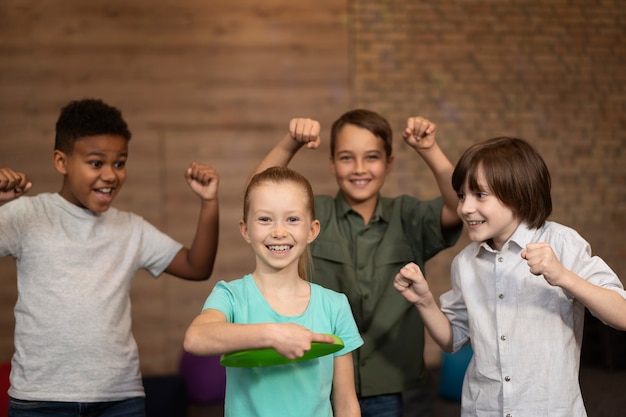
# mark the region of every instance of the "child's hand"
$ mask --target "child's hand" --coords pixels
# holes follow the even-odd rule
[[[557,286],[562,286],[559,282],[560,278],[565,276],[565,269],[559,261],[550,245],[547,243],[530,243],[526,246],[526,250],[522,251],[521,257],[526,260],[532,274],[537,275],[543,275],[545,279],[550,285]]]
[[[32,187],[32,183],[28,181],[26,175],[22,173],[16,172],[9,168],[0,168],[0,202],[6,202],[17,198],[25,194]]]
[[[320,144],[321,140],[319,135],[320,133],[320,123],[315,120],[307,118],[294,118],[290,120],[289,127],[289,133],[293,140],[305,145],[309,149],[316,149]]]
[[[303,326],[292,323],[284,323],[277,326],[277,331],[272,335],[275,339],[272,345],[277,352],[289,359],[300,358],[311,349],[311,342],[333,343],[335,341],[331,336],[312,332]]]
[[[431,148],[435,143],[435,137],[436,125],[425,118],[417,116],[418,117],[412,117],[407,120],[407,126],[403,134],[404,141],[410,146],[416,150],[426,150]]]
[[[192,190],[204,200],[207,201],[216,199],[217,197],[219,178],[218,174],[212,167],[194,162],[192,162],[189,168],[186,170],[185,177]]]
[[[413,263],[409,263],[400,269],[399,273],[395,276],[393,286],[405,299],[414,304],[421,301],[424,298],[430,293],[428,284],[423,275],[419,267]]]

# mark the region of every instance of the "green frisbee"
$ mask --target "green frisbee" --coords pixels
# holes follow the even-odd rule
[[[310,350],[306,352],[303,356],[295,359],[289,359],[281,355],[273,348],[251,349],[233,352],[222,355],[220,361],[221,365],[229,367],[238,367],[243,368],[273,366],[300,362],[316,358],[334,353],[344,348],[344,344],[341,338],[335,335],[331,335],[334,339],[334,343],[312,342]]]

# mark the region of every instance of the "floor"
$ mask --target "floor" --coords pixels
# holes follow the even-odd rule
[[[601,367],[583,366],[580,373],[580,383],[589,417],[626,417],[626,370],[614,371],[607,371]],[[437,395],[433,408],[433,417],[458,417],[460,413],[460,406],[458,402],[446,400]],[[223,417],[223,407],[220,403],[215,405],[190,405],[188,417]],[[431,370],[433,388],[437,391],[439,376],[438,368]]]

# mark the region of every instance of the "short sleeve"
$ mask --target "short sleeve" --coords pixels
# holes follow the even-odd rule
[[[203,310],[212,309],[219,311],[225,315],[227,322],[234,322],[234,293],[231,291],[227,282],[222,280],[217,283],[207,298],[203,306]]]

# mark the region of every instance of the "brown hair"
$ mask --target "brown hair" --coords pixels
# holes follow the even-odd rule
[[[304,190],[307,197],[306,206],[311,220],[315,220],[314,196],[311,184],[304,176],[289,168],[285,167],[270,167],[252,177],[245,190],[243,212],[243,221],[247,223],[250,204],[250,193],[257,187],[265,183],[273,183],[277,184],[281,183],[290,182],[300,186]],[[305,251],[301,256],[298,263],[298,274],[307,281],[312,271],[312,263],[310,249],[308,246]]]
[[[551,178],[547,167],[542,157],[529,143],[522,139],[511,137],[497,137],[472,146],[463,153],[454,170],[452,177],[452,186],[459,193],[466,182],[470,191],[480,191],[477,176],[478,167],[482,168],[488,185],[498,199],[515,213],[518,218],[532,228],[537,228],[543,225],[552,211],[551,188]]]
[[[334,122],[331,128],[330,141],[330,146],[331,156],[334,156],[336,139],[341,129],[348,124],[360,127],[369,131],[383,141],[387,160],[392,154],[392,130],[387,120],[374,111],[362,109],[356,109],[347,112]]]

